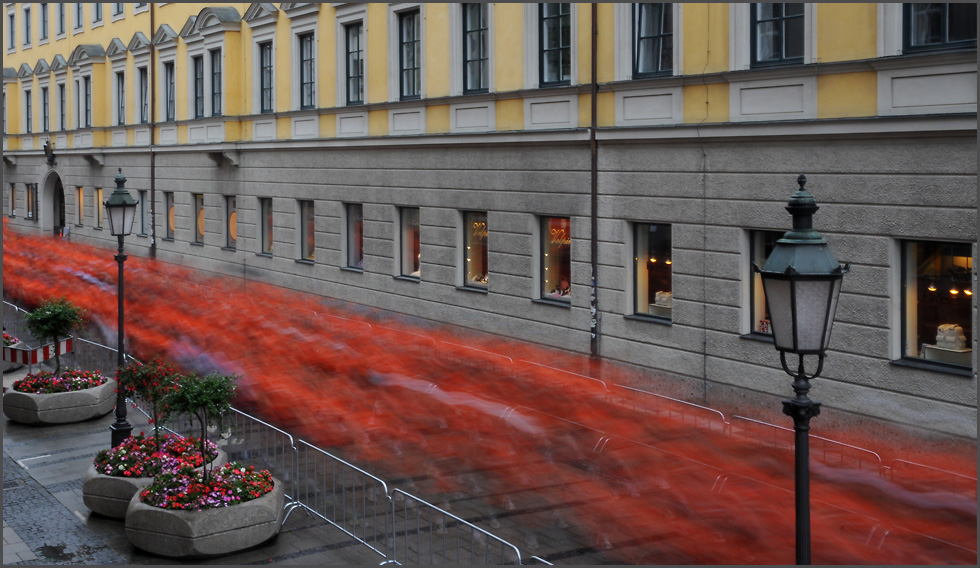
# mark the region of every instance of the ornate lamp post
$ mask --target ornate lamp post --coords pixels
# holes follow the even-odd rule
[[[127,180],[120,170],[115,178],[116,188],[104,204],[107,214],[111,234],[118,237],[118,254],[114,257],[119,266],[118,281],[118,328],[117,351],[117,366],[120,370],[125,365],[124,354],[124,272],[123,265],[127,257],[124,252],[124,238],[131,233],[135,217],[137,202],[124,187]],[[126,419],[127,413],[124,390],[119,388],[115,409],[116,421],[110,426],[111,434],[111,447],[115,447],[131,435],[132,427]]]
[[[850,265],[841,266],[824,239],[812,226],[812,216],[819,209],[812,195],[805,189],[806,177],[801,174],[798,178],[799,190],[790,197],[787,209],[793,218],[793,229],[780,238],[762,268],[754,267],[760,273],[769,310],[775,347],[779,351],[782,368],[793,378],[794,399],[783,400],[783,412],[794,419],[795,440],[796,564],[807,565],[811,563],[810,536],[808,435],[810,419],[820,413],[820,403],[809,399],[810,380],[819,375],[822,369],[843,276]],[[804,367],[804,355],[817,355],[817,370],[808,376]],[[798,355],[798,368],[794,372],[787,363],[787,353]]]

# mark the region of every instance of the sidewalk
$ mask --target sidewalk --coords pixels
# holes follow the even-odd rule
[[[383,559],[363,545],[331,525],[300,510],[292,512],[277,538],[263,545],[234,554],[211,559],[178,560],[153,556],[134,548],[125,537],[123,521],[92,514],[82,501],[82,478],[94,455],[110,443],[109,425],[115,421],[114,413],[104,417],[80,423],[50,426],[27,426],[3,419],[3,564],[236,564],[327,564],[362,565],[379,564]],[[136,431],[151,431],[143,415],[130,409],[128,419]],[[28,372],[25,368],[2,375],[5,390]]]

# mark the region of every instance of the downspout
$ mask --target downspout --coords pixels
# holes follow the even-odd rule
[[[149,73],[150,77],[149,96],[150,100],[149,123],[150,134],[149,139],[150,179],[150,247],[149,254],[151,259],[156,259],[157,251],[155,203],[156,205],[155,170],[155,160],[154,143],[155,139],[156,89],[156,52],[153,37],[155,33],[155,3],[149,3],[150,15],[150,64]]]
[[[591,271],[590,312],[591,316],[590,325],[590,357],[594,360],[599,359],[599,343],[597,297],[597,277],[598,261],[597,252],[598,240],[597,236],[598,224],[597,214],[598,196],[597,171],[597,141],[596,137],[597,119],[597,96],[598,92],[597,77],[597,38],[598,34],[597,15],[597,4],[593,2],[591,6],[591,95],[590,99],[591,107],[590,142],[591,160],[590,170],[591,178],[591,201],[590,205],[591,223]]]

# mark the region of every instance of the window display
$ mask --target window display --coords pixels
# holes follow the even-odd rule
[[[970,243],[916,242],[904,242],[903,247],[903,357],[919,358],[935,362],[968,367],[972,365],[973,317],[972,301],[973,261]]]
[[[401,275],[416,278],[420,278],[420,243],[419,212],[418,208],[405,207],[400,210],[401,232]]]
[[[346,204],[346,211],[347,237],[347,267],[361,269],[363,268],[363,208],[361,204]]]
[[[485,288],[488,284],[488,235],[487,214],[483,212],[465,212],[464,217],[464,285]]]
[[[670,319],[672,311],[672,270],[671,225],[637,223],[635,227],[635,246],[634,250],[635,270],[635,313]]]
[[[205,232],[204,196],[203,194],[194,194],[195,214],[195,220],[194,243],[203,244]]]
[[[570,220],[566,217],[544,217],[542,221],[542,298],[546,298],[567,301],[571,301],[571,239]]]
[[[770,319],[760,273],[750,270],[750,297],[751,331],[771,335]],[[784,234],[777,231],[750,231],[750,238],[751,255],[750,262],[762,267],[774,248],[776,241]]]
[[[300,200],[300,215],[301,259],[311,261],[315,260],[315,225],[314,202],[309,200]]]
[[[260,204],[262,225],[261,240],[261,252],[264,254],[272,254],[273,250],[273,211],[271,198],[259,198]]]

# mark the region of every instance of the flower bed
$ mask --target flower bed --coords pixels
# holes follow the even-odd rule
[[[3,333],[3,346],[8,347],[13,345],[19,343],[19,339],[4,332]]]
[[[197,510],[226,507],[259,498],[273,489],[274,485],[271,473],[266,470],[256,471],[253,466],[245,466],[236,462],[226,464],[212,472],[210,479],[205,481],[200,474],[187,468],[159,475],[152,484],[140,493],[140,500],[149,505],[165,509],[184,510]]]
[[[42,372],[27,375],[24,379],[15,382],[12,389],[3,394],[3,412],[10,420],[26,424],[56,424],[77,422],[105,415],[113,410],[115,403],[115,390],[116,382],[95,372],[69,370],[57,376],[49,372]]]

